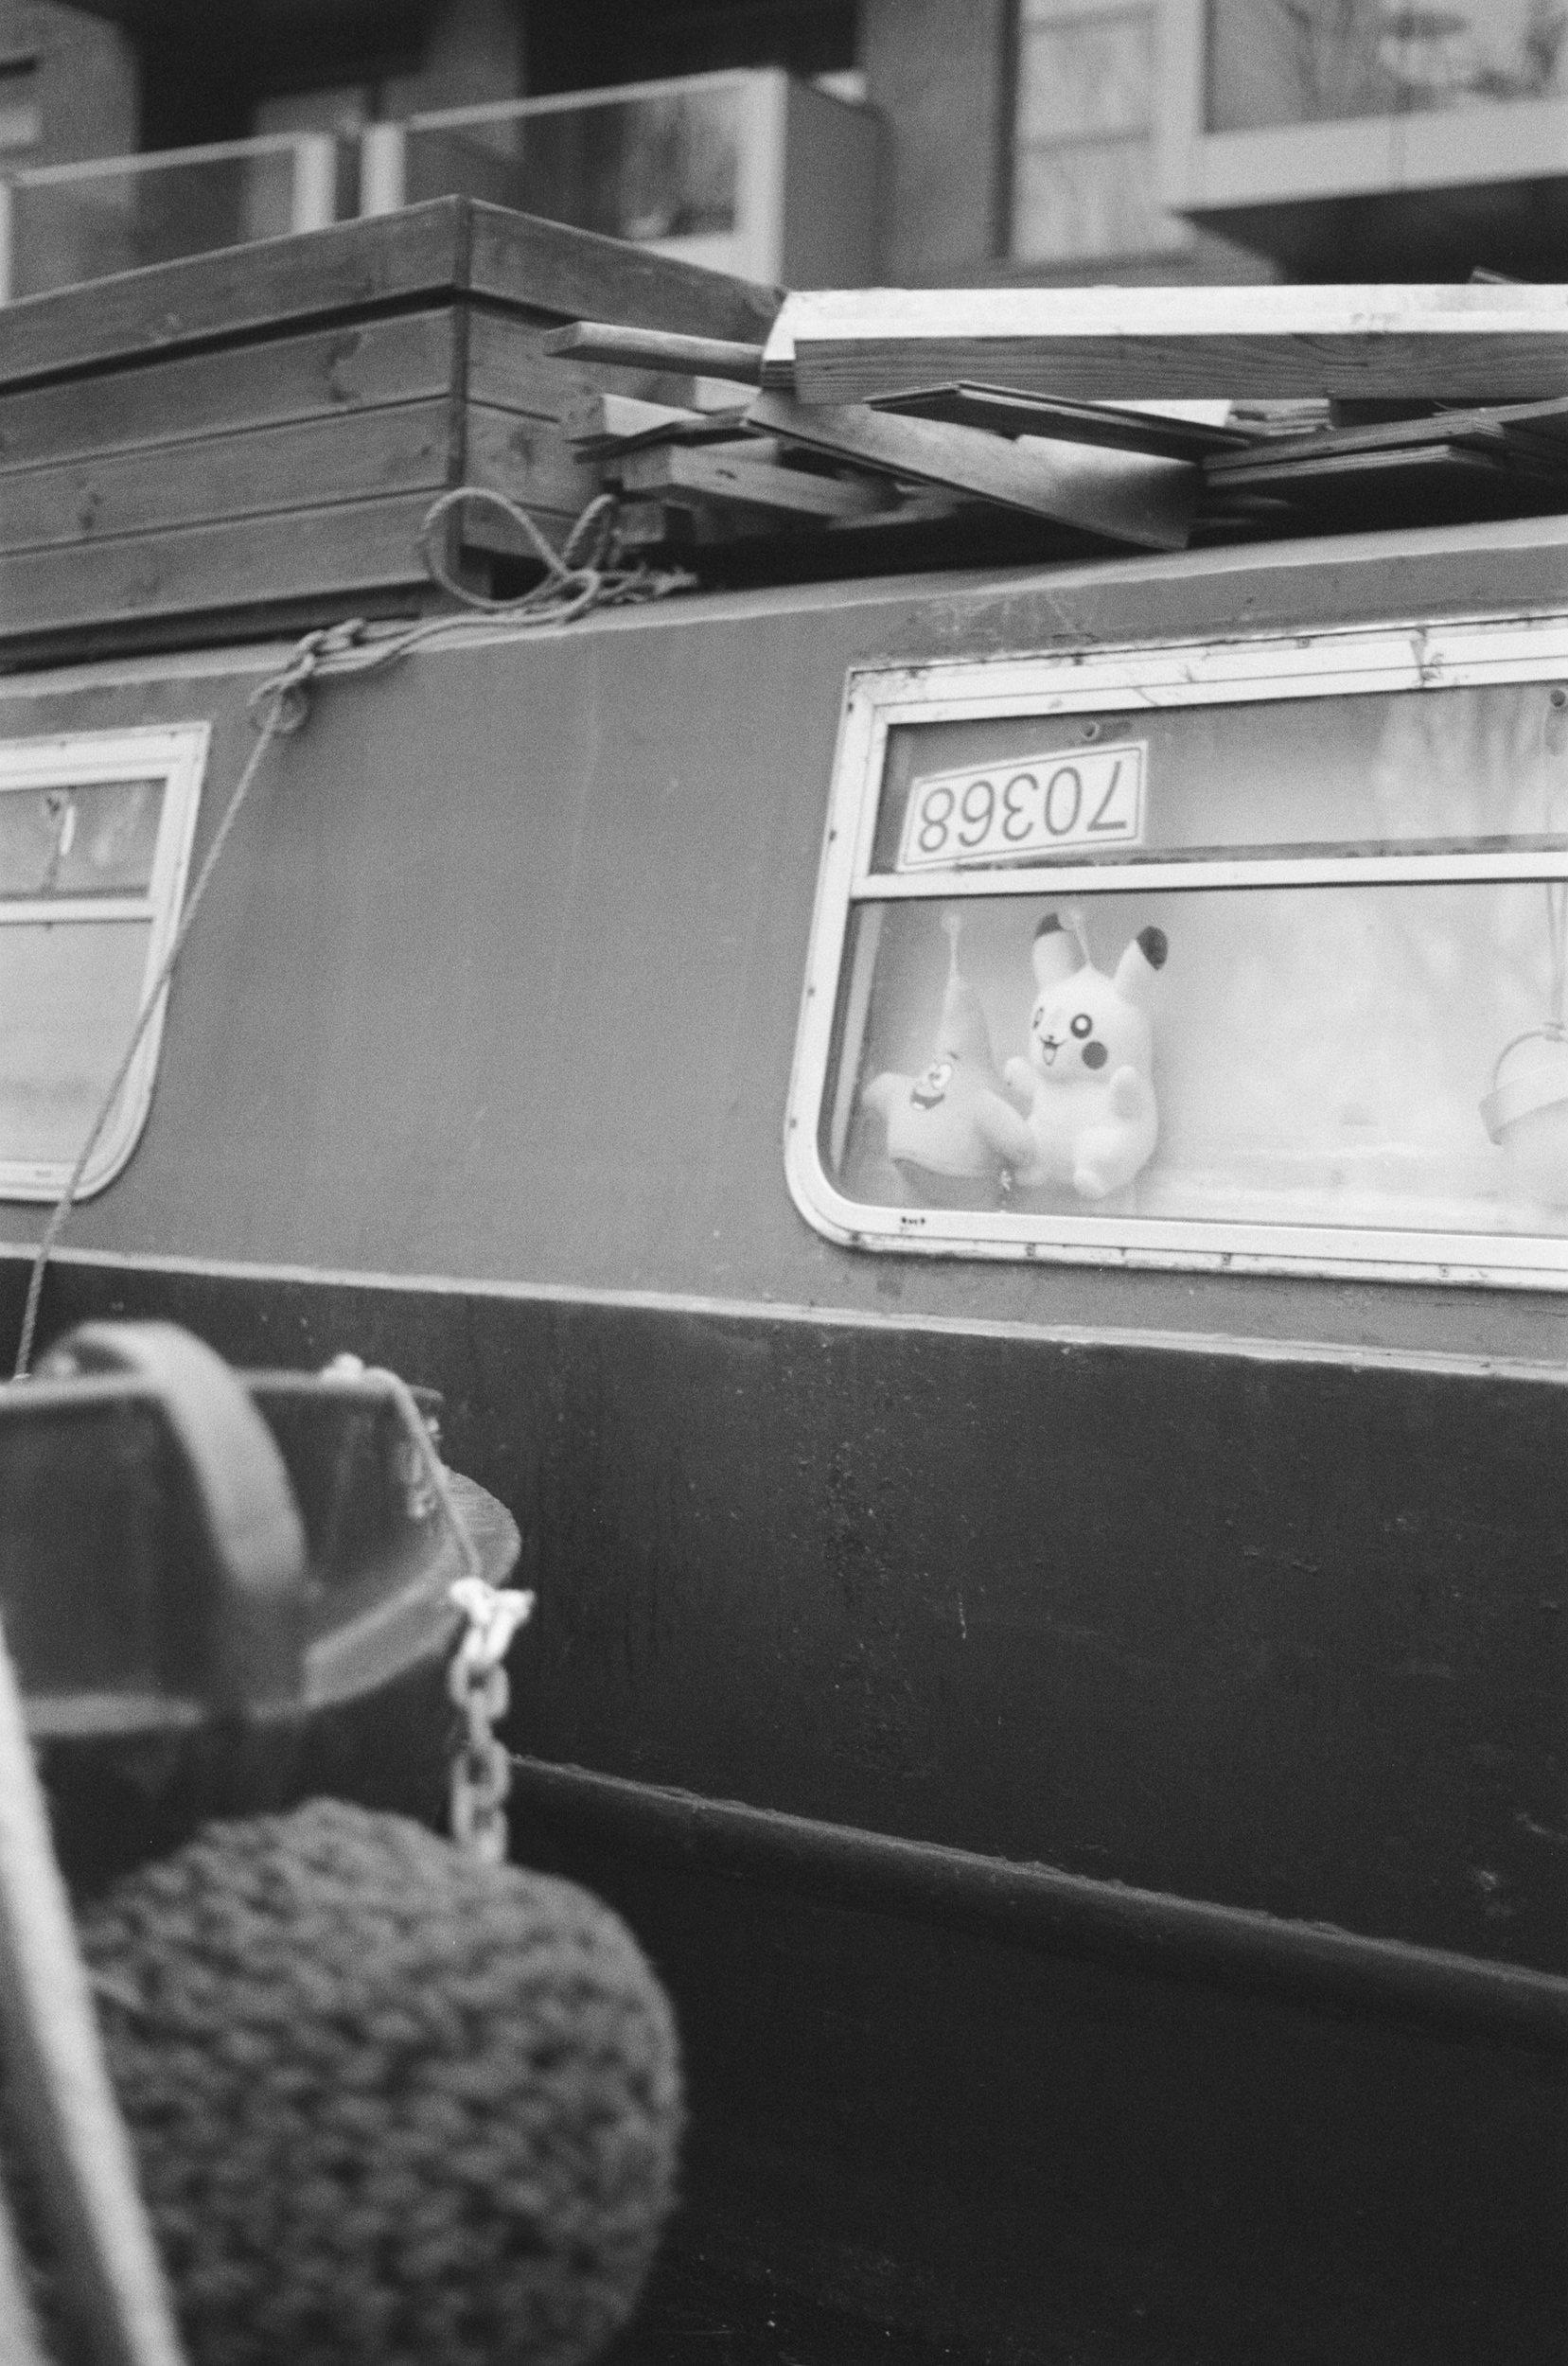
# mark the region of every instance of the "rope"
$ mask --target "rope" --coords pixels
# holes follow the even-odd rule
[[[185,904],[178,928],[138,1013],[129,1042],[97,1107],[66,1185],[53,1208],[33,1261],[13,1372],[15,1381],[28,1376],[44,1276],[89,1165],[185,948],[207,889],[260,767],[273,742],[302,727],[308,710],[308,691],[315,681],[370,675],[437,641],[468,636],[498,623],[538,627],[571,624],[597,608],[648,602],[695,585],[696,578],[685,570],[613,566],[616,500],[607,493],[590,501],[558,555],[526,513],[500,492],[464,486],[439,496],[422,521],[416,544],[431,579],[462,605],[460,611],[375,635],[361,618],[307,632],[279,669],[253,692],[248,708],[258,733]],[[435,529],[461,505],[477,502],[499,510],[519,532],[545,570],[539,583],[516,599],[496,600],[475,592],[449,574],[434,545]]]
[[[11,2103],[59,2257],[62,2294],[93,2366],[180,2366],[182,2352],[152,2233],[143,2209],[129,2138],[115,2105],[63,1883],[53,1853],[46,1805],[32,1761],[19,1681],[0,1637],[0,2022]],[[0,2308],[0,2326],[7,2332],[6,2366],[29,2366],[26,2350],[13,2345],[19,2302],[15,2263],[8,2256],[10,2306]]]
[[[258,728],[258,735],[218,827],[169,947],[139,1012],[125,1051],[103,1095],[65,1186],[53,1209],[34,1258],[12,1378],[24,1379],[28,1371],[44,1280],[49,1258],[69,1216],[84,1174],[188,938],[216,868],[258,769],[274,737],[298,726],[289,719],[288,697],[310,678],[304,666],[304,643],[293,662],[261,687],[256,697],[268,696],[272,701]]]

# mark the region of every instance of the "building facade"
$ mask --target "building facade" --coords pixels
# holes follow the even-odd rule
[[[261,0],[218,11],[194,0],[0,0],[0,186],[9,184],[10,293],[176,251],[312,223],[455,186],[639,238],[717,237],[711,259],[810,285],[810,274],[895,282],[1463,278],[1477,267],[1530,279],[1556,277],[1568,226],[1568,9],[1561,0],[1477,0],[1424,12],[1376,0],[582,0],[570,10],[520,0]],[[825,93],[833,109],[683,96],[671,80],[762,69]],[[777,147],[772,228],[739,236],[740,189],[767,144]],[[129,180],[111,232],[112,178],[99,171],[88,197],[63,168],[129,155],[160,161]],[[837,243],[782,232],[793,190],[856,228]],[[562,102],[582,92],[629,95],[585,110]]]

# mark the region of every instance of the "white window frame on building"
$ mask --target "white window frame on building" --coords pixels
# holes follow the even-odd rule
[[[1568,99],[1561,97],[1495,98],[1223,131],[1209,129],[1208,0],[1155,0],[1162,12],[1163,50],[1159,155],[1159,200],[1198,221],[1266,208],[1363,197],[1563,181],[1568,175]]]

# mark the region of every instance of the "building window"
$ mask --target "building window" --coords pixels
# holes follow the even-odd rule
[[[829,1237],[859,1246],[973,1255],[1568,1285],[1568,620],[1429,633],[1326,633],[1313,644],[1150,649],[856,676],[851,683],[790,1109],[787,1167],[798,1205]]]
[[[1207,128],[1218,132],[1568,96],[1568,7],[1560,0],[1465,0],[1439,8],[1395,7],[1384,0],[1211,0],[1207,61]]]
[[[1015,259],[1063,265],[1093,257],[1164,252],[1186,244],[1190,233],[1158,204],[1156,189],[1157,11],[1154,0],[1021,0],[1019,10],[1012,243]]]
[[[177,925],[207,745],[207,724],[0,743],[0,1197],[50,1200],[64,1188],[128,1044]],[[148,1115],[159,1051],[161,1011],[150,1026],[78,1192],[82,1197],[105,1188],[129,1158]]]

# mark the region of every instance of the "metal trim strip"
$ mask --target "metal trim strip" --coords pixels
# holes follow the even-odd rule
[[[1048,1953],[1084,1956],[1156,1979],[1220,1987],[1327,2013],[1356,2014],[1543,2053],[1568,2052],[1568,1978],[1122,1884],[697,1795],[569,1766],[514,1757],[512,1799],[529,1813],[724,1879],[766,1883],[854,1910],[934,1924]]]

